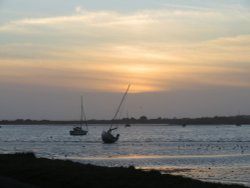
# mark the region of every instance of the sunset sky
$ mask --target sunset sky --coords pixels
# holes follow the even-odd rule
[[[31,0],[0,0],[0,119],[28,118],[33,119],[79,119],[79,109],[80,95],[84,96],[86,112],[89,118],[106,119],[111,118],[128,83],[133,84],[123,111],[129,111],[130,116],[139,117],[144,114],[151,118],[164,117],[192,117],[224,115],[250,114],[250,0],[221,0],[217,1],[199,0],[93,0],[76,0],[72,1],[52,0],[35,1]]]

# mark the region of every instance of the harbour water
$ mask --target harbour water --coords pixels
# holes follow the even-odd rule
[[[239,127],[232,125],[204,126],[195,126],[189,125],[185,127],[179,126],[153,125],[134,125],[127,127],[120,125],[118,131],[121,136],[118,142],[114,144],[103,144],[101,140],[101,134],[102,130],[107,129],[108,125],[91,125],[89,128],[89,134],[85,136],[70,136],[68,131],[72,129],[73,125],[7,125],[0,127],[0,153],[33,152],[39,157],[55,158],[72,160],[84,163],[88,163],[105,166],[134,166],[141,169],[154,169],[159,170],[163,173],[168,173],[178,175],[182,175],[206,181],[211,181],[229,183],[238,183],[250,186],[250,125],[243,125]]]

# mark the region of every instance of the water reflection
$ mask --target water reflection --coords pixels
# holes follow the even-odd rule
[[[130,128],[126,128],[122,125],[119,129],[121,136],[119,142],[111,145],[102,144],[100,135],[105,126],[91,125],[89,134],[83,137],[71,137],[68,132],[73,126],[55,126],[51,125],[45,126],[19,126],[3,126],[0,131],[0,153],[9,153],[29,151],[33,151],[37,156],[42,157],[66,159],[74,160],[79,162],[107,166],[129,166],[133,165],[139,168],[147,169],[152,168],[160,170],[164,173],[169,173],[188,176],[204,180],[236,182],[250,182],[248,175],[250,164],[250,130],[248,126],[243,126],[239,127],[233,126],[188,126],[184,128],[180,126],[171,126],[151,125],[143,126],[137,125]]]

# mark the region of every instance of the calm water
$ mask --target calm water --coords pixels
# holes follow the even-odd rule
[[[184,127],[178,126],[172,126],[154,125],[148,126],[138,125],[126,128],[122,124],[119,128],[120,138],[118,142],[110,145],[102,143],[100,135],[103,129],[109,126],[90,126],[90,130],[87,136],[74,137],[69,135],[69,130],[74,126],[55,126],[51,125],[47,126],[43,125],[37,126],[20,125],[16,126],[12,126],[3,126],[0,129],[0,153],[8,153],[29,151],[33,151],[38,156],[53,158],[68,159],[86,163],[107,166],[128,166],[133,165],[138,168],[149,169],[159,169],[164,173],[168,173],[187,176],[207,181],[216,181],[230,183],[241,183],[250,186],[250,126],[245,125],[240,127],[232,126],[188,126]]]

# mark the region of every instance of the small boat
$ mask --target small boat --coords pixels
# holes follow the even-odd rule
[[[70,130],[70,135],[74,136],[78,136],[85,135],[89,132],[87,130],[83,130],[82,127],[74,127],[73,130]]]
[[[242,116],[241,115],[237,115],[239,116],[236,116],[236,124],[235,125],[239,127],[243,124],[241,124],[242,120]]]
[[[129,120],[128,110],[127,113],[127,119],[126,117],[127,121],[127,124],[126,122],[125,127],[131,127],[131,124],[129,123],[130,119]]]
[[[83,106],[83,97],[81,97],[81,113],[80,126],[77,126],[73,128],[74,129],[69,131],[70,133],[70,135],[75,136],[82,136],[87,134],[88,132],[88,127],[86,117]],[[83,118],[84,118],[86,128],[85,131],[82,127],[83,122]]]
[[[89,130],[84,130],[81,126],[77,126],[75,127],[71,130],[69,131],[71,136],[82,136],[87,135],[88,131]]]
[[[106,131],[103,131],[101,136],[103,141],[103,143],[111,144],[112,143],[116,143],[114,142],[118,141],[120,134],[117,134],[115,137],[112,133],[112,131],[118,129],[118,127],[114,127],[113,129],[113,123],[117,116],[126,97],[130,87],[130,84],[129,84],[123,96],[119,105],[118,104],[118,108],[111,122],[110,128]]]
[[[125,127],[131,127],[131,124],[125,124]]]

